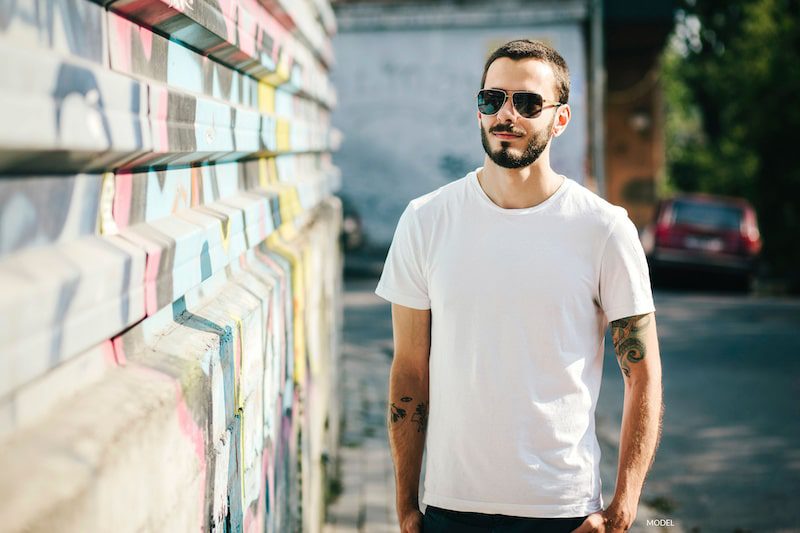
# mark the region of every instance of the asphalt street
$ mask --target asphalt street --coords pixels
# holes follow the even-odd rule
[[[669,519],[686,531],[800,531],[800,400],[800,299],[755,297],[734,292],[654,291],[663,375],[665,411],[662,440],[646,484],[642,499],[658,509],[658,516]],[[602,432],[604,494],[613,495],[619,426],[622,412],[623,385],[610,338],[607,334],[603,384],[597,410],[598,429]]]
[[[800,299],[767,298],[732,293],[672,290],[654,291],[663,373],[665,412],[662,440],[644,489],[634,531],[723,532],[800,531],[800,507],[795,503],[800,490],[800,359]],[[329,531],[397,531],[394,516],[394,485],[384,421],[386,390],[393,346],[390,305],[372,293],[378,279],[347,279],[346,283],[343,364],[344,431],[343,490],[329,515]],[[609,333],[606,338],[603,382],[596,414],[598,436],[603,454],[601,468],[605,505],[613,498],[623,400],[623,384]],[[660,527],[646,525],[646,519],[659,520]]]

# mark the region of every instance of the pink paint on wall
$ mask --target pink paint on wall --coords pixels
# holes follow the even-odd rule
[[[154,128],[156,129],[155,136],[158,140],[158,145],[157,149],[165,153],[169,151],[167,115],[168,107],[168,93],[165,87],[155,88],[151,86],[150,91],[158,91],[157,99],[157,107],[155,115]]]
[[[189,439],[193,446],[198,463],[200,473],[199,478],[202,481],[199,483],[200,489],[197,508],[199,524],[205,525],[206,521],[206,496],[205,492],[206,484],[205,480],[207,468],[205,449],[205,435],[203,430],[193,418],[191,413],[185,400],[180,382],[176,380],[175,384],[177,415],[181,432]]]
[[[262,470],[265,474],[265,483],[262,483],[262,492],[259,504],[261,509],[266,509],[264,513],[264,519],[265,523],[269,523],[274,522],[274,509],[276,505],[275,498],[275,465],[276,461],[275,454],[275,443],[270,439],[265,445],[262,454]]]
[[[262,239],[266,238],[267,234],[266,217],[268,216],[267,209],[267,202],[263,201],[259,203],[259,222],[258,226],[259,230],[259,237]]]
[[[124,3],[120,2],[115,6],[116,10],[121,12],[129,16],[134,15],[141,16],[142,12],[147,14],[148,25],[159,26],[183,11],[183,4],[186,0],[177,1],[175,0],[161,0],[157,1],[151,0],[133,0]]]
[[[296,26],[294,21],[279,2],[279,0],[261,0],[263,4],[266,8],[284,27],[290,31],[294,30]]]
[[[104,360],[108,366],[117,366],[117,360],[114,351],[113,341],[110,339],[103,342],[101,348]]]
[[[120,366],[127,366],[127,359],[124,348],[124,345],[122,341],[122,336],[117,336],[111,340],[113,347],[113,355],[117,364]]]
[[[147,316],[150,316],[158,310],[157,293],[157,282],[161,256],[162,252],[160,248],[153,247],[147,251],[147,255],[145,271],[145,303]]]
[[[117,226],[120,230],[125,228],[129,225],[132,194],[132,174],[128,171],[119,171],[115,177],[115,190],[112,211],[113,218]]]
[[[195,207],[202,204],[200,184],[202,183],[202,173],[200,167],[191,167],[191,207]]]
[[[133,25],[130,21],[111,12],[108,12],[109,19],[112,29],[110,36],[112,40],[111,45],[113,50],[112,57],[116,59],[113,68],[127,73],[131,71],[132,63],[131,37]]]
[[[289,38],[289,34],[275,19],[268,17],[263,22],[261,26],[261,31],[273,39],[273,49],[270,51],[272,59],[276,65],[279,63],[280,57],[280,50],[285,47]],[[263,36],[259,36],[259,41],[263,40]]]
[[[238,44],[236,37],[236,12],[239,3],[238,0],[219,0],[219,5],[226,28],[226,39],[233,44]]]
[[[274,462],[272,457],[274,447],[271,440],[267,437],[261,456],[262,464],[261,472],[262,476],[260,487],[260,492],[257,504],[258,508],[257,521],[257,531],[264,531],[268,529],[264,526],[274,520],[272,510],[275,504],[274,499],[274,470],[273,466]]]
[[[139,37],[146,59],[150,61],[152,54],[152,48],[153,36],[152,32],[145,28],[139,27]]]
[[[251,15],[247,17],[239,17],[238,24],[238,43],[241,50],[252,57],[256,57],[256,36],[258,29],[257,20],[263,17],[263,10],[257,3],[252,0],[241,0],[241,8],[247,11]]]
[[[254,533],[257,531],[264,531],[263,522],[263,515],[260,511],[260,505],[257,509],[258,502],[245,509],[245,514],[243,522],[243,531],[246,533]]]

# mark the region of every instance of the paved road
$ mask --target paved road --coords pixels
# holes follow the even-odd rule
[[[391,312],[389,304],[371,292],[377,284],[377,280],[346,282],[344,300],[344,331],[342,349],[341,391],[343,404],[342,415],[344,419],[340,452],[342,494],[329,508],[325,533],[396,533],[400,530],[397,524],[394,495],[394,478],[385,419],[389,375],[393,351]]]
[[[645,488],[637,522],[631,531],[687,531],[800,531],[800,507],[793,501],[800,492],[800,358],[800,300],[765,299],[736,294],[656,291],[655,296],[663,367],[666,411],[661,447]],[[394,512],[394,482],[385,429],[384,415],[392,346],[390,305],[372,293],[377,280],[347,280],[345,299],[345,326],[343,352],[344,439],[342,473],[343,493],[330,509],[327,532],[398,531]],[[612,499],[616,472],[623,385],[609,335],[606,340],[604,378],[597,410],[598,433],[603,455],[601,464],[605,504]],[[671,520],[674,526],[662,528],[645,526],[648,518]]]
[[[757,298],[739,294],[656,291],[655,296],[664,381],[665,415],[662,442],[642,499],[660,498],[658,516],[672,519],[686,531],[800,531],[800,370],[800,299]],[[598,426],[615,429],[621,419],[622,391],[621,377],[607,336],[604,380],[598,407]],[[613,491],[614,472],[603,471],[603,479]],[[604,452],[616,458],[617,446],[603,446]],[[605,471],[613,463],[604,458]]]

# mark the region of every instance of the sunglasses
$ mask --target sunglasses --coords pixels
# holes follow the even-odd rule
[[[517,91],[512,93],[512,102],[513,106],[520,115],[525,118],[534,118],[540,115],[543,109],[547,107],[557,107],[563,105],[562,103],[544,100],[541,95],[533,92],[521,91]],[[499,112],[505,103],[509,93],[504,90],[498,89],[483,89],[478,92],[477,97],[478,108],[479,112],[485,115],[494,115]],[[554,104],[545,106],[544,104]]]

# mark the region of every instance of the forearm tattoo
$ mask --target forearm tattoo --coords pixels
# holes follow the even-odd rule
[[[391,403],[390,407],[391,409],[391,419],[393,423],[395,423],[405,418],[407,413],[406,409],[401,408],[396,406],[395,403]],[[400,400],[405,403],[411,402],[412,398],[408,397],[404,397]]]
[[[415,413],[412,417],[412,420],[417,423],[417,431],[421,432],[425,430],[427,422],[427,404],[424,402],[420,402],[417,406]]]
[[[644,359],[646,353],[645,336],[646,330],[651,321],[649,314],[645,314],[616,320],[611,323],[613,343],[619,364],[625,376],[630,378],[630,364],[636,363]]]
[[[417,406],[414,413],[411,418],[417,425],[417,431],[421,432],[426,429],[427,419],[427,402],[420,402]],[[407,417],[407,409],[397,406],[393,401],[390,405],[390,415],[392,423],[398,423]],[[406,396],[399,400],[403,403],[411,403],[414,399]]]

